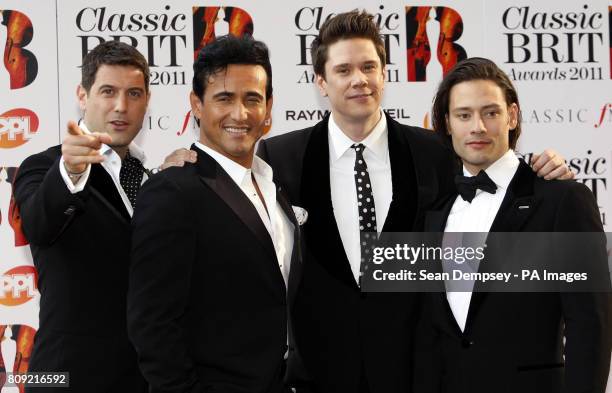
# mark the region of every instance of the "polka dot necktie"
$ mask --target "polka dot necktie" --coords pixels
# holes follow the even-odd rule
[[[135,208],[137,194],[142,182],[144,168],[141,162],[137,159],[131,156],[129,150],[122,162],[120,170],[120,183],[130,202],[133,208]]]
[[[375,207],[371,183],[366,163],[363,156],[363,152],[366,147],[362,144],[355,144],[351,146],[356,151],[356,158],[354,166],[354,173],[357,196],[360,236],[361,259],[360,268],[360,282],[363,275],[367,259],[370,255],[371,248],[377,238],[377,229]]]

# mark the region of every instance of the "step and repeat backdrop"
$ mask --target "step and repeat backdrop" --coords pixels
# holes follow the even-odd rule
[[[386,46],[387,55],[384,109],[400,122],[430,128],[430,109],[435,88],[445,73],[464,57],[479,56],[491,58],[505,70],[519,89],[524,127],[517,151],[526,156],[552,147],[564,155],[579,181],[584,183],[595,193],[606,230],[612,230],[612,64],[612,2],[608,0],[495,0],[396,0],[347,2],[340,0],[314,1],[249,1],[137,0],[129,2],[113,0],[50,0],[24,1],[0,0],[0,43],[5,43],[0,73],[0,339],[3,366],[6,370],[26,371],[37,326],[38,304],[37,278],[28,244],[20,229],[20,216],[11,199],[12,181],[23,159],[62,141],[68,120],[78,120],[80,116],[76,95],[82,57],[100,42],[114,39],[131,44],[141,51],[150,64],[152,97],[142,130],[136,140],[147,151],[146,167],[156,167],[171,150],[189,146],[197,137],[197,130],[189,111],[188,96],[191,84],[193,59],[198,50],[221,34],[251,34],[269,45],[274,74],[274,110],[268,135],[275,135],[312,125],[323,118],[330,107],[315,87],[309,48],[323,22],[336,13],[362,7],[374,14]]]

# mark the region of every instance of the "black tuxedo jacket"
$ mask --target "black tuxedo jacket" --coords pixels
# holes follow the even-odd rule
[[[138,197],[138,207],[133,220],[133,248],[128,301],[128,319],[129,333],[138,353],[140,366],[151,387],[151,392],[200,392],[247,393],[263,392],[276,393],[284,390],[284,355],[287,349],[288,311],[300,273],[299,228],[290,205],[277,191],[277,200],[295,227],[289,283],[286,290],[271,238],[252,203],[216,161],[193,145],[198,154],[198,163],[168,169],[152,177],[143,187]],[[290,362],[294,359],[294,351],[290,351]]]
[[[15,196],[23,222],[23,230],[31,246],[34,262],[38,272],[38,285],[41,296],[40,305],[40,322],[29,367],[29,371],[70,371],[70,389],[57,388],[57,392],[141,392],[147,388],[138,369],[134,350],[127,337],[126,320],[126,306],[130,245],[130,217],[110,177],[100,164],[93,165],[85,190],[75,194],[70,193],[59,172],[60,146],[56,146],[28,158],[20,166],[15,182]],[[41,388],[40,391],[51,392],[56,388]]]
[[[308,219],[304,226],[305,256],[303,276],[296,298],[293,316],[295,335],[310,381],[309,388],[324,393],[368,391],[385,393],[408,392],[410,384],[412,333],[419,297],[413,294],[362,293],[354,279],[336,224],[331,199],[328,136],[328,117],[313,127],[271,138],[260,142],[258,154],[273,167],[275,179],[287,190],[293,204],[308,210]],[[387,232],[413,231],[418,213],[429,209],[438,196],[451,191],[452,154],[432,132],[402,125],[387,116],[393,198],[383,228]],[[289,375],[294,383],[301,384],[303,376]]]
[[[609,368],[612,327],[610,320],[611,307],[609,293],[496,293],[476,292],[472,294],[464,333],[460,330],[450,309],[445,293],[432,293],[427,296],[425,308],[430,311],[423,314],[425,323],[419,327],[417,356],[422,360],[417,366],[416,392],[473,393],[485,392],[538,393],[604,393]],[[584,185],[573,181],[546,181],[536,176],[527,164],[521,160],[489,232],[603,232],[595,197]],[[440,204],[440,208],[426,213],[425,230],[432,232],[443,232],[449,212],[456,198],[456,193]],[[600,248],[605,262],[605,247]],[[480,268],[487,263],[483,259]]]

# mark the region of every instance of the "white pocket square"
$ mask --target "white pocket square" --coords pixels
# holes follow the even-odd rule
[[[308,217],[308,213],[304,208],[297,206],[292,206],[293,211],[296,217],[299,226],[300,225],[301,226],[307,221]]]

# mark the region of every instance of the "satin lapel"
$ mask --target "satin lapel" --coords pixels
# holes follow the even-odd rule
[[[503,201],[491,227],[490,232],[517,232],[521,230],[524,224],[536,207],[537,201],[534,197],[534,181],[536,177],[531,168],[522,160],[520,160],[518,170],[509,185]]]
[[[313,255],[318,263],[337,279],[354,288],[359,289],[352,273],[348,259],[344,250],[333,212],[331,197],[329,152],[328,139],[328,115],[324,120],[315,125],[305,151],[302,172],[302,181],[300,190],[303,207],[308,211],[309,217],[303,227],[303,232],[309,253]]]
[[[276,193],[277,201],[291,222],[294,226],[299,227],[297,220],[294,213],[293,209],[289,203],[289,198],[281,187],[277,185],[277,191]]]
[[[190,149],[197,151],[198,155],[197,164],[201,180],[216,193],[225,202],[250,230],[260,242],[266,251],[276,260],[277,259],[272,240],[257,211],[251,202],[240,188],[214,159],[194,145]]]
[[[278,185],[277,190],[277,201],[295,228],[293,233],[294,239],[291,260],[290,270],[287,288],[289,303],[291,309],[295,298],[295,294],[301,280],[302,272],[301,236],[301,230],[292,208],[283,190]]]
[[[534,196],[534,183],[535,175],[530,167],[522,160],[520,160],[518,169],[509,185],[501,205],[491,227],[490,232],[519,232],[535,209],[538,203]],[[471,299],[466,324],[465,332],[468,334],[483,303],[491,294],[483,291],[477,291],[482,284],[477,283]],[[485,271],[487,265],[486,256],[481,262],[479,271]],[[487,244],[496,242],[495,237],[492,239],[487,238]]]
[[[392,200],[383,227],[383,232],[409,232],[413,230],[418,204],[418,185],[415,172],[415,165],[413,161],[413,156],[407,138],[403,135],[398,123],[387,116],[388,132],[388,143],[392,181]]]
[[[437,245],[441,246],[446,222],[457,196],[456,194],[452,194],[445,200],[438,204],[439,210],[430,210],[425,213],[425,217],[424,228],[425,232],[431,232],[431,236],[437,236]],[[446,292],[442,290],[441,292],[429,294],[434,297],[434,310],[432,310],[434,317],[434,321],[438,322],[442,328],[452,335],[461,335],[461,330],[452,312],[446,296]],[[441,261],[432,271],[442,273]]]
[[[445,227],[448,216],[455,201],[457,196],[456,194],[451,194],[447,199],[443,201],[439,204],[440,208],[439,210],[431,210],[426,212],[425,215],[424,228],[425,232],[444,232]]]
[[[112,179],[101,164],[92,164],[89,182],[91,194],[97,198],[121,221],[127,225],[130,225],[131,218]]]

